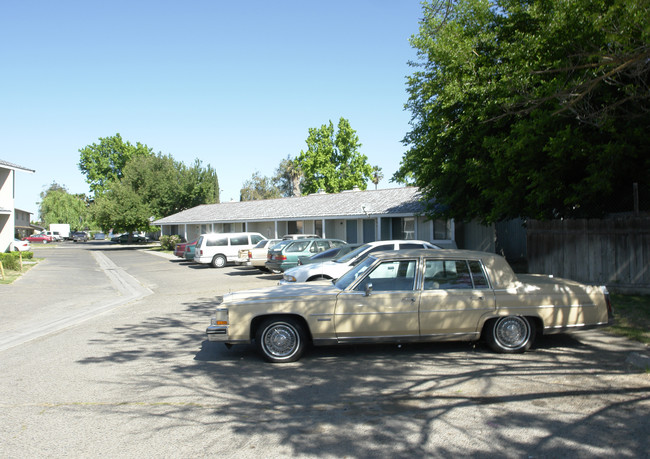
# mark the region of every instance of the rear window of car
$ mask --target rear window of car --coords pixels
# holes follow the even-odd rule
[[[312,242],[313,241],[298,240],[288,245],[287,249],[286,247],[286,252],[302,252],[306,250]]]

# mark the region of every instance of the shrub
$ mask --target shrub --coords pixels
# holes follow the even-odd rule
[[[172,251],[174,250],[176,246],[181,240],[180,236],[176,235],[170,235],[172,236],[165,235],[160,237],[160,245],[162,250],[167,250]]]
[[[3,268],[6,270],[12,270],[16,271],[20,270],[20,258],[22,254],[22,260],[33,258],[33,252],[11,252],[9,253],[0,253],[0,262],[2,262]]]

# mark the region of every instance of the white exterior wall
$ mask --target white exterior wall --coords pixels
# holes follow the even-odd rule
[[[14,175],[14,171],[10,169],[0,168],[0,209],[2,209],[2,213],[0,213],[0,252],[6,252],[14,238]]]

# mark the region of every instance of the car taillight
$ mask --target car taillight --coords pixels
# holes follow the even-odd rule
[[[285,255],[281,254],[276,256],[276,260],[282,261],[286,261],[287,259],[287,257]]]
[[[252,259],[252,253],[249,249],[248,254],[248,258],[249,260]]]

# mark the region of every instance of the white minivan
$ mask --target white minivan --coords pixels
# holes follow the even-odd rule
[[[194,261],[198,263],[209,264],[213,267],[218,268],[224,267],[229,262],[234,262],[238,260],[238,253],[240,249],[250,249],[260,241],[266,239],[262,234],[253,232],[244,232],[242,233],[214,233],[204,234],[199,237],[196,245]]]

